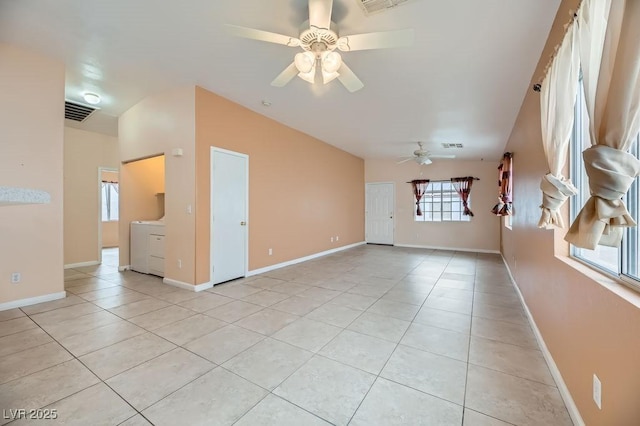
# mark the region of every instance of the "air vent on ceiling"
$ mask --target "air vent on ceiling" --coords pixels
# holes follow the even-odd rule
[[[366,15],[369,15],[387,10],[397,6],[408,2],[410,0],[356,0],[364,11]]]
[[[75,102],[65,101],[65,118],[68,119],[79,122],[82,122],[90,116],[96,109],[92,107],[76,103]]]
[[[462,148],[463,148],[463,144],[461,143],[442,143],[443,148],[447,149]]]

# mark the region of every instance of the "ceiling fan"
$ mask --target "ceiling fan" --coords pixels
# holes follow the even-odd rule
[[[430,154],[430,152],[423,149],[423,142],[417,142],[419,148],[413,152],[413,156],[407,157],[396,163],[399,164],[404,163],[413,160],[417,163],[421,165],[427,165],[432,163],[431,158],[455,158],[455,155],[448,155]]]
[[[227,25],[230,33],[236,36],[295,47],[300,47],[303,51],[296,54],[293,62],[272,81],[271,85],[277,87],[283,87],[293,79],[296,75],[308,82],[314,84],[317,70],[321,71],[322,81],[326,84],[337,78],[349,92],[354,92],[363,88],[364,84],[342,60],[341,56],[335,49],[345,52],[361,50],[388,48],[410,45],[413,40],[413,29],[339,36],[338,27],[331,19],[333,0],[309,0],[309,20],[304,22],[300,28],[299,36],[295,37],[249,28],[233,25]]]

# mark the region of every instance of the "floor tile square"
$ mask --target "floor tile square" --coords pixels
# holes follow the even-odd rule
[[[78,357],[100,349],[129,338],[145,333],[144,329],[123,320],[100,327],[83,332],[61,339],[60,342],[65,348]]]
[[[323,304],[324,302],[311,298],[305,297],[296,296],[292,296],[288,298],[271,306],[271,309],[277,310],[300,316],[305,315],[309,313]]]
[[[420,307],[416,305],[399,302],[391,300],[380,299],[367,309],[367,312],[399,319],[407,321],[410,321],[414,318]]]
[[[142,414],[156,426],[193,425],[230,425],[236,421],[267,395],[267,391],[222,368],[218,367],[185,386],[174,393],[145,410]]]
[[[466,362],[468,357],[469,347],[469,335],[448,330],[436,327],[433,327],[417,323],[412,323],[400,343],[412,347],[437,354],[446,356]]]
[[[34,328],[2,337],[0,337],[0,359],[5,356],[45,344],[54,341],[51,337],[40,328]]]
[[[185,348],[217,364],[221,364],[264,339],[263,335],[233,325],[229,325],[199,338],[184,345]]]
[[[296,347],[273,339],[267,338],[229,360],[223,364],[223,367],[256,384],[264,388],[272,390],[302,365],[312,357],[312,353]]]
[[[106,383],[138,410],[141,411],[169,395],[178,389],[213,369],[216,365],[196,355],[181,348],[177,348],[110,378]]]
[[[536,349],[532,349],[477,337],[472,337],[469,354],[469,363],[492,369],[523,378],[547,384],[552,386],[556,385],[543,356],[541,351]]]
[[[229,323],[235,322],[243,318],[259,311],[263,309],[263,307],[242,301],[237,300],[204,312],[207,315]]]
[[[154,298],[150,298],[142,300],[136,301],[108,310],[121,318],[127,319],[161,309],[170,305],[168,302]]]
[[[463,408],[457,405],[382,378],[378,378],[353,418],[349,425],[358,426],[368,426],[376,424],[394,426],[392,425],[402,426],[406,425],[409,418],[412,425],[431,425],[435,426],[446,425],[460,425],[463,417]]]
[[[324,347],[319,353],[321,355],[344,364],[378,375],[396,347],[394,343],[348,330],[344,330]]]
[[[47,406],[48,409],[54,410],[58,413],[57,423],[67,425],[77,425],[77,426],[106,424],[118,424],[136,414],[135,410],[130,407],[124,400],[103,383],[99,383],[66,398]]]
[[[93,313],[51,324],[46,323],[42,325],[42,328],[54,338],[59,341],[67,337],[94,329],[106,325],[122,321],[122,319],[107,311],[101,310]]]
[[[379,376],[457,404],[462,405],[464,400],[466,375],[467,367],[466,363],[449,358],[405,346],[399,345]]]
[[[402,337],[411,323],[410,322],[394,318],[387,317],[365,312],[350,324],[347,328],[351,330],[397,343]]]
[[[202,292],[200,293],[196,293],[197,297],[179,303],[177,304],[181,306],[192,310],[197,312],[202,313],[220,306],[230,303],[234,301],[234,299],[212,293],[206,292]]]
[[[173,305],[158,310],[130,318],[129,321],[139,326],[148,330],[153,330],[176,322],[189,317],[195,315],[195,312],[179,306]]]
[[[475,336],[530,348],[534,349],[538,349],[538,345],[535,337],[529,325],[519,324],[482,318],[480,317],[474,317],[472,323],[471,335]]]
[[[236,322],[235,324],[247,329],[266,335],[271,335],[301,317],[267,308],[266,309],[259,311]]]
[[[422,307],[414,319],[414,322],[434,327],[442,328],[462,333],[470,334],[472,316],[463,314]]]
[[[164,338],[177,345],[183,346],[185,344],[221,328],[227,325],[227,323],[205,315],[199,314],[187,318],[164,326],[154,330],[154,334]]]
[[[0,364],[2,364],[2,369],[0,369],[0,384],[8,382],[56,365],[72,359],[72,355],[56,342],[50,342],[39,346],[11,354],[0,358]]]
[[[214,287],[209,291],[226,297],[237,299],[241,299],[255,293],[262,291],[261,288],[251,286],[247,284],[221,284]]]
[[[306,315],[307,318],[327,323],[338,327],[345,328],[364,312],[343,306],[327,303]]]
[[[570,418],[557,388],[555,387],[524,379],[474,365],[469,365],[467,384],[466,407],[512,424],[531,424],[534,418],[536,424],[560,426],[573,424]]]
[[[277,292],[268,290],[262,290],[262,291],[252,294],[242,298],[243,301],[264,307],[268,307],[289,298],[289,295],[287,294]]]
[[[272,394],[270,394],[233,425],[236,426],[330,426],[330,424],[310,413]]]
[[[346,425],[349,421],[375,380],[375,376],[331,360],[316,356],[293,374],[274,391],[275,394],[300,407],[317,415],[325,420],[337,425]]]
[[[83,356],[78,359],[82,362],[99,377],[104,380],[109,378],[167,352],[176,346],[161,338],[150,333],[146,333],[120,342]]]
[[[77,296],[73,295],[68,295],[67,297],[47,302],[31,305],[21,308],[22,311],[28,315],[33,315],[65,307],[76,305],[81,303],[85,303],[85,300]]]
[[[365,310],[367,309],[377,301],[378,297],[373,297],[349,293],[344,293],[330,300],[330,304],[335,304],[347,307],[352,309]]]
[[[3,408],[10,408],[39,409],[100,382],[99,379],[77,360],[74,359],[0,385],[0,398]],[[0,425],[8,421],[0,418]]]
[[[308,350],[315,353],[336,336],[342,329],[322,322],[316,321],[306,318],[300,318],[273,334],[274,338],[304,349]]]
[[[513,426],[510,424],[502,421],[475,411],[464,408],[464,417],[463,426]]]

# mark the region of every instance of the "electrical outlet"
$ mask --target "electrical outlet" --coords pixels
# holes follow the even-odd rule
[[[272,248],[269,248],[268,251],[269,256],[271,256],[273,252]]]
[[[331,237],[330,240],[332,242],[334,242],[334,237]]]
[[[182,267],[182,260],[180,259],[178,259],[177,264],[179,269],[183,268]]]
[[[339,241],[339,236],[336,236],[336,241]]]
[[[21,273],[17,272],[15,272],[11,274],[11,283],[15,284],[20,283],[21,279]]]
[[[601,383],[598,377],[594,373],[593,378],[593,399],[599,409],[602,409],[601,404],[602,391],[601,388]]]

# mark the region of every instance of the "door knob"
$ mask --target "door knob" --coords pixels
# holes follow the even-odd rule
[[[241,226],[245,226],[246,224],[246,222],[245,221],[241,221],[240,224]]]

